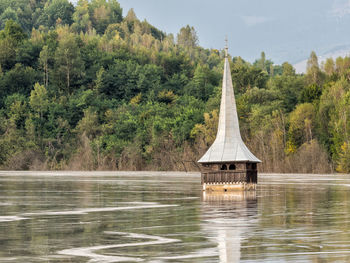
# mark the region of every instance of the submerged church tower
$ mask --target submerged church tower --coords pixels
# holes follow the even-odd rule
[[[237,111],[232,82],[231,72],[228,57],[228,48],[226,43],[225,52],[225,63],[223,76],[222,91],[218,129],[215,141],[201,159],[198,162],[202,165],[201,179],[203,190],[222,191],[228,191],[236,189],[243,189],[247,190],[255,188],[257,181],[257,163],[261,162],[258,158],[253,155],[246,146],[241,137]]]

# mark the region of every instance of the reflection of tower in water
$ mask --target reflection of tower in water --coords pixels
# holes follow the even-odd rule
[[[202,227],[212,241],[217,243],[218,250],[220,261],[222,263],[230,263],[239,262],[241,257],[241,244],[244,232],[248,230],[257,213],[257,204],[256,191],[239,191],[237,192],[221,193],[215,192],[211,193],[203,192],[202,197],[202,216],[203,222]]]

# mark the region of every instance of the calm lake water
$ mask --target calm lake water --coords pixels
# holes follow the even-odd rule
[[[59,172],[55,173],[13,172],[0,172],[0,262],[140,262],[278,262],[350,262],[350,176],[336,175],[259,175],[258,189],[254,192],[236,193],[221,195],[204,195],[201,190],[199,173],[117,172],[97,172],[89,173]]]

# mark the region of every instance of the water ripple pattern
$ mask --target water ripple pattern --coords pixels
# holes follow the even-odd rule
[[[247,262],[350,262],[350,190],[350,175],[295,175],[272,174],[260,175],[257,191],[220,194],[201,192],[200,173],[134,172],[12,172],[0,171],[0,262],[48,262],[52,263],[143,262],[157,263],[186,262],[224,263]]]
[[[104,245],[89,247],[75,248],[63,250],[57,253],[64,255],[86,257],[90,258],[89,263],[102,262],[109,263],[118,262],[123,262],[128,261],[137,262],[144,260],[141,258],[133,257],[129,257],[111,256],[94,253],[96,251],[110,249],[122,248],[140,246],[147,246],[180,242],[177,239],[163,238],[159,236],[153,236],[141,234],[133,233],[126,233],[120,232],[106,231],[105,234],[125,236],[125,238],[138,239],[144,239],[152,241],[140,242],[128,243],[113,245]]]

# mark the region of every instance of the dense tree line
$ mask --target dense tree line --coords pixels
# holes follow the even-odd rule
[[[188,26],[182,28],[176,37],[157,29],[146,21],[140,21],[132,9],[124,16],[117,0],[79,0],[75,7],[67,0],[0,0],[0,167],[10,169],[140,169],[187,170],[196,169],[196,160],[204,153],[215,137],[220,99],[223,64],[223,52],[215,49],[208,50],[199,46],[195,28]],[[350,117],[350,58],[329,59],[322,65],[318,64],[317,57],[314,51],[310,57],[306,74],[298,75],[289,63],[276,65],[263,54],[252,65],[239,57],[232,58],[231,67],[242,134],[249,147],[264,163],[259,167],[263,171],[290,172],[329,172],[335,169],[341,172],[350,172],[350,147],[349,143]]]

